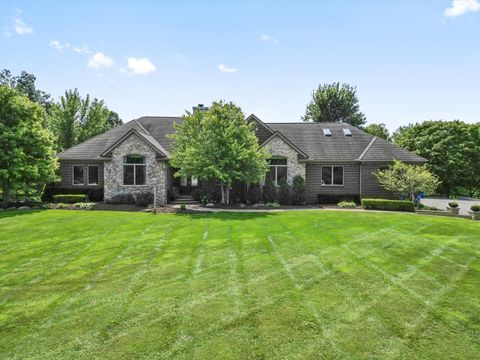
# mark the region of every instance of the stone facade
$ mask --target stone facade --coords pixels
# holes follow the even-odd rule
[[[163,205],[167,203],[167,166],[166,161],[157,159],[155,151],[142,139],[133,132],[131,135],[115,148],[112,152],[110,161],[105,161],[104,166],[104,197],[106,202],[114,196],[121,193],[128,193],[133,194],[147,191],[153,193],[154,185],[154,179],[157,178],[157,205]],[[124,157],[128,155],[140,155],[145,156],[146,162],[146,185],[123,185],[123,169]]]
[[[283,157],[287,159],[287,177],[290,182],[296,175],[301,175],[305,180],[306,176],[306,172],[305,163],[298,162],[298,153],[287,143],[280,137],[276,136],[269,141],[264,147],[274,156],[279,156]]]

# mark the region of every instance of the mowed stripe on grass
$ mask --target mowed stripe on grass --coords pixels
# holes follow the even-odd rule
[[[264,213],[162,214],[86,211],[56,211],[0,212],[0,358],[133,358],[342,358],[474,358],[480,351],[480,224],[468,220],[418,216],[411,214],[319,211]]]

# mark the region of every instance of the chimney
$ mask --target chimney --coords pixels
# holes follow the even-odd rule
[[[205,106],[203,105],[205,104],[197,104],[199,105],[195,106],[192,107],[193,111],[193,112],[200,111],[207,111],[209,108]]]

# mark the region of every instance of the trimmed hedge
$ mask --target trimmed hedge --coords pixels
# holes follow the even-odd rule
[[[73,188],[63,187],[48,186],[45,190],[42,196],[42,201],[52,201],[53,195],[66,194],[82,194],[87,195],[90,201],[103,201],[103,197],[104,193],[103,188],[95,188],[77,187]]]
[[[399,211],[414,212],[415,209],[413,201],[403,200],[397,200],[375,199],[370,199],[364,198],[366,199],[362,199],[362,208],[369,210],[380,210]]]
[[[52,196],[55,203],[66,203],[71,204],[76,203],[83,202],[87,200],[87,196],[84,194],[61,194]]]

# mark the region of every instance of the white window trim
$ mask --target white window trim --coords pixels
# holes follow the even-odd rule
[[[344,166],[338,165],[330,165],[326,166],[322,166],[321,169],[321,186],[330,187],[343,187],[345,182],[344,179]],[[333,184],[334,174],[333,168],[335,167],[341,167],[342,169],[342,184]],[[331,168],[331,184],[325,184],[323,181],[323,168]]]
[[[123,156],[122,174],[122,180],[123,186],[139,187],[143,187],[147,186],[146,156],[142,155],[132,154],[128,155]],[[144,166],[145,168],[145,184],[139,185],[136,184],[136,166]],[[125,184],[124,181],[125,180],[124,171],[125,166],[132,166],[134,167],[133,176],[133,184]],[[142,156],[145,160],[146,161],[142,164],[130,164],[125,162],[126,158],[129,156],[135,156],[133,155]]]
[[[97,165],[87,165],[87,184],[90,185],[99,185],[99,166]],[[90,183],[90,168],[92,167],[96,167],[97,169],[97,182],[95,183]]]
[[[275,178],[274,183],[276,187],[280,187],[279,183],[278,182],[278,167],[283,167],[287,168],[287,180],[288,178],[288,163],[287,161],[287,165],[269,165],[270,168],[275,168]]]
[[[75,186],[84,186],[85,184],[85,168],[84,164],[72,164],[72,185]],[[75,183],[75,167],[82,167],[83,169],[83,176],[82,183],[78,184]]]

